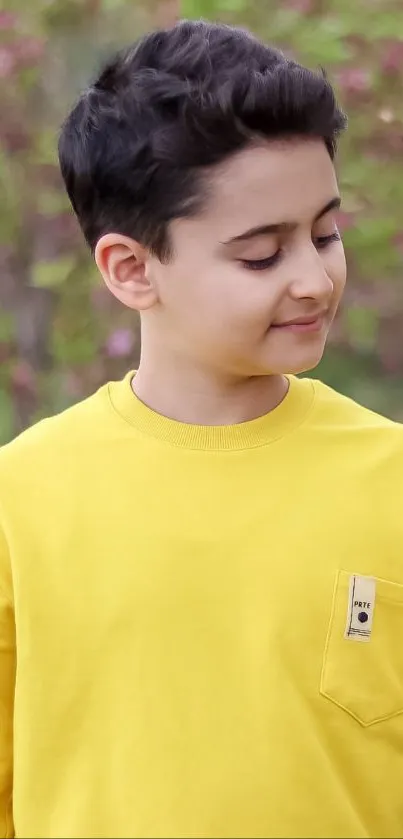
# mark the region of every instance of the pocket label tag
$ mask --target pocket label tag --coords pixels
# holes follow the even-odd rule
[[[370,641],[372,628],[375,603],[376,587],[376,583],[374,579],[370,577],[352,575],[350,579],[346,626],[344,637],[349,640],[362,641]]]

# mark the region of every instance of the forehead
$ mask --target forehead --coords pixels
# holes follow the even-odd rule
[[[241,229],[246,225],[289,222],[309,223],[322,208],[339,193],[334,167],[324,143],[320,140],[303,139],[288,141],[267,143],[245,149],[215,169],[209,183],[209,196],[203,219],[220,226],[220,233],[231,235],[237,226]]]

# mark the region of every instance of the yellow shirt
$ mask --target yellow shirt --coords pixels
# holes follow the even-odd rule
[[[263,418],[232,427],[210,428],[181,425],[155,414],[132,395],[129,375],[59,416],[40,423],[0,451],[0,836],[35,837],[282,837],[403,837],[403,428],[359,406],[320,383],[292,378],[284,403]]]

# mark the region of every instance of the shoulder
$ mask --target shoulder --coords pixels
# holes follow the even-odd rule
[[[355,428],[363,432],[367,429],[380,430],[394,434],[398,437],[403,434],[403,425],[359,403],[352,398],[341,393],[319,380],[311,379],[315,394],[314,411],[316,418],[327,424],[331,424],[339,430]]]
[[[347,452],[353,459],[364,453],[374,462],[381,462],[386,460],[395,459],[403,466],[403,425],[372,410],[360,404],[353,399],[340,393],[318,380],[311,379],[315,393],[314,404],[309,423],[311,429],[318,433],[323,432],[325,438],[339,448],[340,453]]]
[[[0,528],[8,542],[10,533],[34,533],[36,528],[63,515],[63,510],[71,510],[79,504],[83,507],[90,502],[94,487],[102,483],[107,471],[104,454],[114,448],[111,442],[119,436],[120,423],[110,404],[108,383],[89,397],[55,416],[41,420],[0,449]]]
[[[312,384],[315,392],[315,406],[319,416],[331,418],[338,425],[357,426],[360,428],[384,428],[390,430],[394,429],[399,433],[403,433],[403,425],[372,410],[360,404],[352,398],[341,393],[319,380],[311,379]]]
[[[10,591],[11,546],[19,543],[31,545],[38,536],[62,525],[64,515],[70,516],[75,509],[84,510],[91,501],[94,487],[101,485],[107,472],[103,455],[111,449],[110,441],[119,436],[120,423],[110,404],[108,383],[91,396],[57,415],[40,421],[0,449],[0,588]]]
[[[30,427],[9,443],[0,448],[0,495],[2,479],[9,474],[17,474],[36,475],[37,480],[43,473],[55,470],[70,463],[72,458],[77,459],[81,453],[89,451],[100,434],[104,433],[113,414],[109,409],[108,386],[107,384],[86,399],[56,415],[42,420]]]

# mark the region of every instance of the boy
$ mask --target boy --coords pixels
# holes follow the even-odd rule
[[[328,82],[242,31],[203,22],[181,22],[170,30],[153,33],[108,65],[69,115],[60,138],[61,168],[71,201],[105,282],[119,301],[142,314],[142,353],[139,368],[58,417],[41,422],[2,450],[0,457],[1,540],[0,544],[1,618],[0,819],[2,836],[37,837],[392,837],[403,836],[403,523],[401,515],[403,429],[311,379],[294,377],[318,364],[345,285],[345,261],[336,221],[340,198],[333,163],[336,140],[345,123]]]

